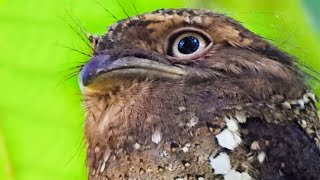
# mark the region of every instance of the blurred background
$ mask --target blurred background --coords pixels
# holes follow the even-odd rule
[[[240,21],[251,30],[266,38],[280,48],[294,55],[304,64],[320,72],[320,1],[316,0],[185,0],[97,0],[84,0],[80,1],[72,0],[30,0],[26,1],[16,0],[0,0],[0,161],[0,180],[40,180],[86,179],[85,156],[85,146],[83,140],[83,130],[84,114],[81,107],[81,99],[78,87],[75,67],[89,58],[75,51],[90,53],[86,45],[77,34],[81,34],[81,27],[92,33],[103,34],[107,26],[115,21],[99,4],[100,3],[120,20],[126,16],[122,10],[121,5],[129,15],[136,15],[134,5],[139,13],[141,13],[161,8],[193,7],[210,9],[226,14]],[[307,77],[307,80],[319,94],[320,89],[319,83]],[[305,70],[320,78],[318,74],[304,67]]]

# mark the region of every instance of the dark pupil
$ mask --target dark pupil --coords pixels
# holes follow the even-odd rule
[[[178,49],[180,53],[185,54],[190,54],[194,52],[199,48],[200,44],[199,40],[196,38],[192,36],[187,36],[180,40],[180,42],[178,44]]]

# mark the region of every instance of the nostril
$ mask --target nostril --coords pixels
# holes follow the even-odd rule
[[[89,60],[82,69],[79,75],[79,78],[78,78],[80,89],[82,89],[84,85],[85,86],[89,85],[99,73],[100,72],[106,67],[111,64],[110,57],[109,55],[97,55]]]

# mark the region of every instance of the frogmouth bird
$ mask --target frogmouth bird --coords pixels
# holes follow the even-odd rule
[[[86,62],[79,74],[79,82],[83,96],[86,115],[85,128],[85,136],[87,147],[87,162],[89,179],[164,179],[168,180],[211,179],[241,180],[258,179],[320,179],[320,124],[315,95],[303,79],[303,73],[296,67],[294,58],[278,49],[267,41],[247,29],[235,20],[224,15],[205,10],[193,9],[162,9],[120,21],[110,26],[106,34],[99,36],[90,36],[93,52],[91,59]]]

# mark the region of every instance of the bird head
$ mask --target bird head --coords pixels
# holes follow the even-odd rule
[[[115,94],[123,89],[141,84],[149,86],[158,86],[162,84],[168,89],[184,87],[186,91],[203,91],[196,87],[205,82],[217,96],[230,97],[237,99],[242,99],[247,102],[268,100],[273,95],[277,94],[285,97],[294,99],[301,95],[306,89],[299,72],[293,62],[292,58],[276,48],[259,36],[253,33],[234,20],[224,15],[204,10],[186,9],[170,9],[168,10],[159,10],[120,21],[109,27],[108,32],[102,36],[89,36],[94,50],[93,56],[85,65],[79,74],[79,84],[84,94]]]

